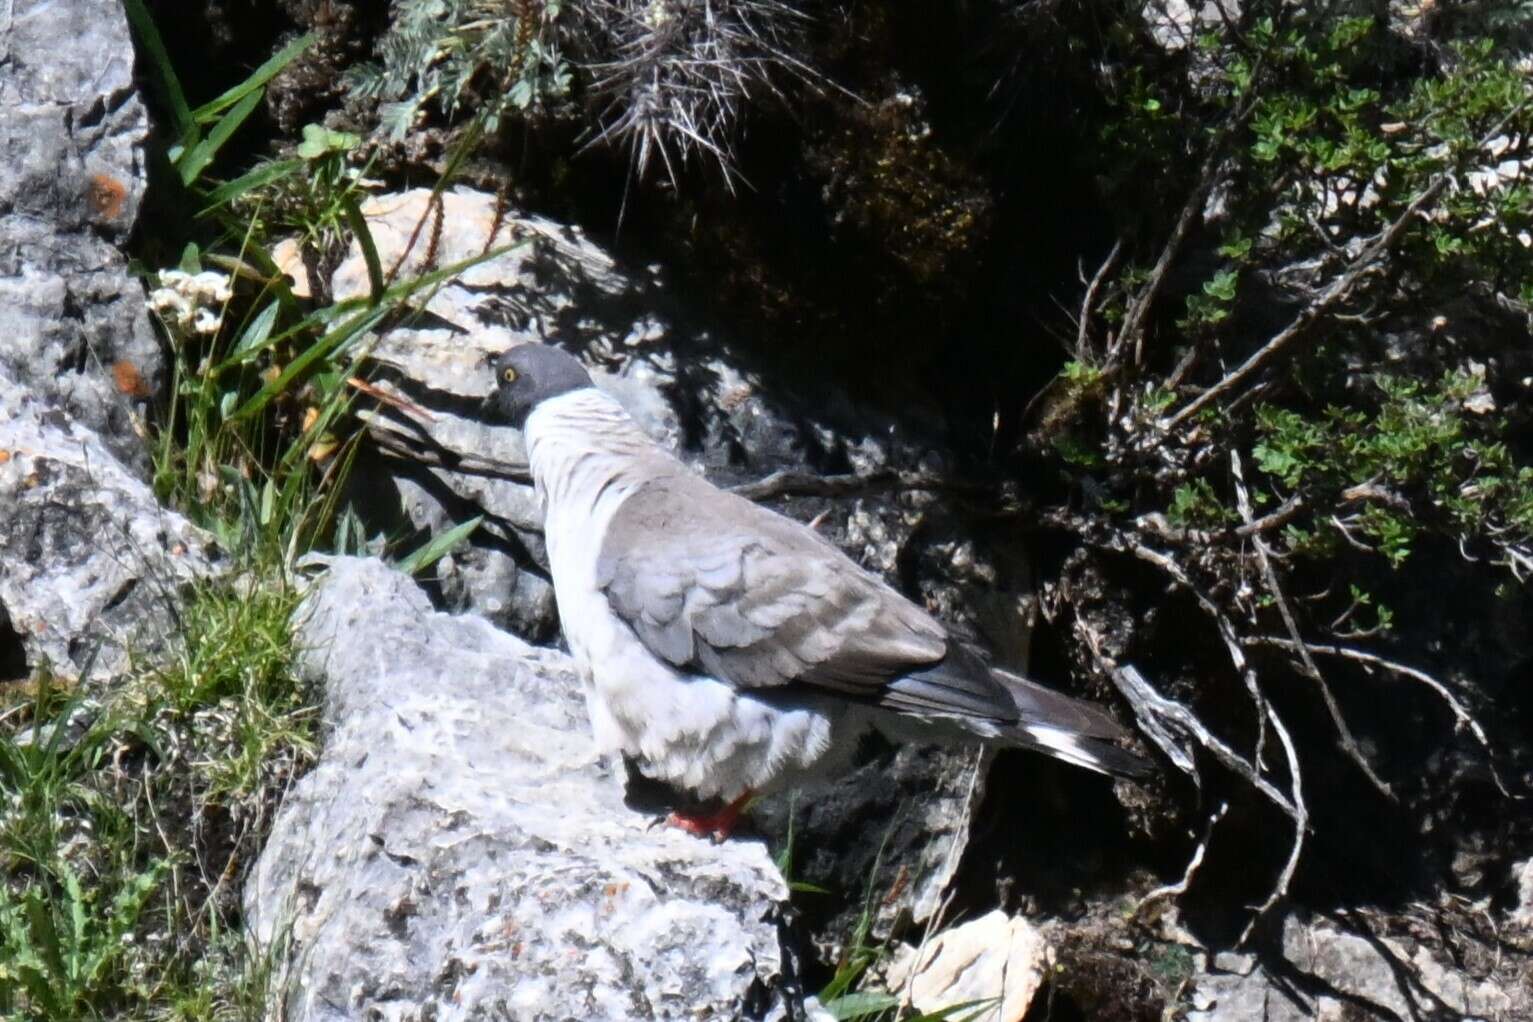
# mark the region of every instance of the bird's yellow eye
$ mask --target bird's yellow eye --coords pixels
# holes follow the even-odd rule
[[[518,377],[517,371],[514,368],[508,367],[502,370],[502,379],[507,383],[514,383]]]

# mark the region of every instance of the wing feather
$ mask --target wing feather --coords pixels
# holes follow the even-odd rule
[[[811,685],[915,717],[951,722],[973,734],[1037,750],[1097,771],[1127,775],[1144,772],[1145,761],[1112,745],[1125,731],[1100,709],[992,667],[948,635],[939,623],[806,527],[715,488],[699,477],[679,474],[650,481],[624,502],[608,526],[597,564],[598,583],[613,608],[651,652],[679,668],[699,671],[741,689],[783,689]]]
[[[680,475],[653,480],[626,501],[611,521],[598,559],[597,580],[614,610],[655,654],[680,667],[697,667],[741,688],[806,683],[873,698],[892,677],[939,662],[947,655],[948,639],[939,623],[807,528],[715,488],[699,477]]]

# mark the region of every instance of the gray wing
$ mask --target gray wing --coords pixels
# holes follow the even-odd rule
[[[610,524],[598,559],[597,578],[612,607],[652,652],[678,667],[699,670],[739,688],[762,688],[804,683],[877,700],[892,678],[939,663],[947,655],[949,642],[944,629],[925,612],[867,572],[808,528],[719,489],[698,477],[678,475],[652,481],[624,502]],[[1005,692],[983,693],[987,707]]]
[[[741,689],[811,685],[908,715],[952,720],[970,733],[1039,751],[1096,771],[1133,776],[1148,768],[1142,759],[1111,745],[1126,732],[1098,708],[993,668],[948,636],[939,623],[809,529],[688,474],[650,481],[620,506],[602,540],[596,577],[612,608],[651,652],[677,667],[706,674]]]

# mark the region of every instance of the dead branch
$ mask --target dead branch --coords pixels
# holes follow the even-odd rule
[[[1287,523],[1303,508],[1304,502],[1302,496],[1296,495],[1287,500],[1275,510],[1262,517],[1247,521],[1233,530],[1237,537],[1246,538],[1270,531]]]
[[[1294,837],[1289,856],[1271,893],[1257,909],[1241,933],[1237,946],[1243,946],[1262,917],[1287,894],[1301,856],[1308,828],[1309,814],[1303,796],[1301,774],[1296,748],[1288,731],[1270,703],[1264,703],[1264,709],[1284,750],[1290,775],[1290,790],[1296,811]]]
[[[1089,354],[1088,345],[1089,326],[1097,294],[1108,273],[1114,268],[1122,250],[1122,238],[1115,242],[1107,256],[1094,274],[1087,287],[1081,303],[1075,350],[1075,358],[1079,361],[1085,362]]]
[[[1119,665],[1102,651],[1100,638],[1090,624],[1076,613],[1076,629],[1100,670],[1108,676],[1130,704],[1145,735],[1160,748],[1175,765],[1197,781],[1196,769],[1189,751],[1172,736],[1173,731],[1189,736],[1229,770],[1239,776],[1295,821],[1299,819],[1298,809],[1284,794],[1261,775],[1259,762],[1247,761],[1215,735],[1189,708],[1156,692],[1133,665]]]
[[[1358,745],[1324,676],[1302,643],[1297,621],[1276,574],[1267,544],[1259,534],[1253,534],[1250,538],[1257,557],[1263,580],[1276,605],[1285,627],[1294,641],[1299,643],[1297,649],[1302,673],[1314,682],[1328,710],[1342,750],[1359,768],[1379,792],[1392,802],[1395,796],[1388,784],[1379,777]],[[1248,526],[1253,522],[1251,501],[1244,481],[1242,461],[1237,450],[1232,449],[1229,456],[1238,511]]]
[[[1186,893],[1194,876],[1204,860],[1214,827],[1225,815],[1228,809],[1228,802],[1221,802],[1218,807],[1209,817],[1202,838],[1188,862],[1181,879],[1177,883],[1160,886],[1146,893],[1136,904],[1131,913],[1131,917],[1138,917],[1147,905],[1165,898],[1176,897]]]
[[[1454,715],[1458,729],[1469,731],[1484,750],[1489,760],[1489,768],[1497,788],[1508,798],[1519,799],[1525,797],[1512,794],[1507,788],[1495,767],[1493,748],[1483,727],[1462,702],[1445,684],[1422,670],[1367,651],[1341,645],[1281,638],[1273,636],[1253,636],[1245,640],[1247,645],[1272,647],[1294,652],[1302,645],[1307,652],[1343,658],[1381,669],[1424,685],[1438,695]]]
[[[1407,512],[1411,510],[1410,504],[1404,497],[1373,482],[1368,482],[1349,487],[1341,492],[1340,496],[1342,503],[1356,503],[1372,501],[1384,504],[1394,509]]]
[[[1238,945],[1243,945],[1261,918],[1286,896],[1299,862],[1309,827],[1309,813],[1303,797],[1302,777],[1296,748],[1283,721],[1261,693],[1255,675],[1239,649],[1239,643],[1228,639],[1226,643],[1236,667],[1253,693],[1261,720],[1270,722],[1284,750],[1290,779],[1291,799],[1260,775],[1260,749],[1253,763],[1247,763],[1216,738],[1187,708],[1156,693],[1132,665],[1117,666],[1102,652],[1095,633],[1077,613],[1076,624],[1098,664],[1109,675],[1134,708],[1143,729],[1182,769],[1192,771],[1182,763],[1187,753],[1170,740],[1163,725],[1170,724],[1193,735],[1211,753],[1289,815],[1294,824],[1294,836],[1289,855],[1269,896],[1256,910],[1242,932]],[[1208,839],[1207,834],[1185,870],[1181,883],[1151,892],[1136,906],[1135,913],[1154,897],[1182,893],[1201,863]],[[1213,609],[1223,634],[1227,625],[1232,636],[1233,624],[1217,608]],[[1209,822],[1209,835],[1214,822],[1223,814],[1223,807]],[[1206,598],[1193,589],[1200,602]]]

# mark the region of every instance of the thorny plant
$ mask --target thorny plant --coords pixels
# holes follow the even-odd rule
[[[348,81],[357,94],[381,98],[380,120],[392,137],[400,138],[434,107],[451,121],[468,112],[482,130],[493,133],[510,118],[585,117],[592,125],[583,133],[587,146],[612,142],[628,147],[636,177],[658,160],[674,185],[682,164],[698,156],[712,160],[731,184],[736,171],[733,148],[740,120],[748,104],[778,93],[780,80],[794,79],[815,84],[824,80],[797,55],[806,16],[790,0],[588,0],[574,4],[537,0],[506,3],[483,0],[402,0],[375,62],[352,71]]]
[[[596,0],[582,5],[582,36],[591,41],[589,65],[593,91],[603,104],[591,143],[615,140],[628,144],[636,174],[642,176],[653,158],[659,158],[674,184],[678,164],[696,155],[711,157],[730,179],[735,164],[733,146],[739,119],[754,93],[777,95],[776,81],[783,73],[813,83],[819,76],[796,56],[804,15],[784,0]]]
[[[1130,58],[1103,62],[1104,85],[1119,111],[1104,135],[1120,187],[1137,187],[1151,161],[1181,168],[1154,180],[1184,183],[1170,220],[1132,223],[1093,274],[1082,274],[1083,293],[1066,369],[1049,394],[1055,446],[1091,485],[1092,508],[1059,516],[1088,543],[1147,563],[1194,600],[1217,635],[1260,723],[1254,749],[1241,753],[1186,707],[1158,693],[1131,664],[1117,662],[1090,615],[1075,611],[1072,626],[1091,664],[1112,679],[1135,709],[1143,730],[1179,768],[1196,777],[1195,746],[1245,779],[1294,823],[1290,855],[1240,939],[1288,893],[1311,827],[1304,763],[1252,654],[1278,652],[1324,703],[1339,749],[1386,800],[1397,796],[1353,733],[1332,690],[1334,665],[1345,664],[1426,687],[1491,756],[1488,735],[1452,686],[1386,652],[1394,615],[1367,580],[1407,565],[1423,536],[1446,537],[1468,558],[1498,565],[1514,587],[1533,575],[1533,470],[1507,441],[1495,394],[1500,382],[1456,340],[1447,310],[1499,318],[1515,333],[1533,323],[1533,191],[1528,182],[1533,134],[1533,82],[1480,24],[1445,38],[1422,26],[1414,57],[1428,64],[1425,73],[1380,78],[1405,43],[1372,18],[1340,18],[1323,5],[1256,3],[1186,19],[1166,14],[1186,76],[1144,74]],[[1208,235],[1223,236],[1212,272],[1189,290],[1175,280],[1189,253]],[[1253,341],[1252,303],[1286,307],[1285,322]],[[1397,368],[1374,369],[1386,352],[1379,336],[1425,338],[1393,357]],[[1151,897],[1183,894],[1206,849],[1206,838],[1182,880]],[[1266,762],[1273,741],[1284,767]]]

